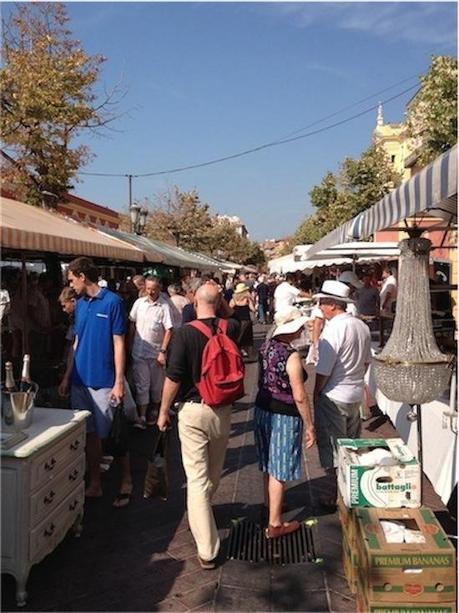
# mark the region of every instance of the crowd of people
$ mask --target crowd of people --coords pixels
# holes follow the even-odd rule
[[[214,568],[220,543],[211,503],[219,482],[230,432],[232,404],[244,394],[228,395],[243,375],[244,361],[259,361],[258,391],[254,405],[255,437],[259,467],[263,475],[266,538],[276,538],[299,529],[298,521],[284,522],[281,514],[286,483],[300,477],[303,445],[307,450],[317,443],[322,468],[330,476],[329,494],[319,501],[327,508],[336,505],[336,439],[359,437],[363,406],[373,404],[363,381],[371,356],[371,322],[381,314],[392,313],[398,284],[392,271],[384,269],[379,284],[371,269],[362,269],[359,275],[349,269],[321,282],[319,287],[301,272],[284,275],[244,274],[216,279],[211,275],[184,278],[175,284],[150,276],[137,275],[114,286],[100,277],[98,269],[90,259],[82,256],[68,264],[66,285],[56,297],[46,275],[30,275],[27,298],[22,299],[19,283],[13,289],[7,326],[14,332],[22,314],[26,313],[35,354],[49,350],[49,334],[56,316],[62,329],[62,315],[69,319],[63,333],[64,368],[59,381],[59,395],[69,398],[70,408],[90,410],[87,428],[88,499],[102,496],[101,468],[104,442],[110,432],[115,407],[122,402],[135,427],[142,430],[155,426],[162,432],[170,428],[172,407],[178,408],[178,430],[187,485],[187,505],[190,528],[196,543],[199,562],[204,569]],[[130,504],[133,487],[128,452],[120,457],[121,483],[113,505],[118,508]],[[255,356],[253,326],[255,322],[271,324],[259,354]],[[217,406],[207,399],[202,383],[210,372],[222,397]],[[310,373],[316,371],[312,403],[305,391],[306,365]],[[223,334],[225,338],[224,350],[209,351],[211,340]],[[306,336],[306,352],[300,351],[298,341]],[[13,341],[9,350],[18,350]]]

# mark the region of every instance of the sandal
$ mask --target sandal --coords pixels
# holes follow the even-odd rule
[[[300,527],[300,523],[295,520],[293,521],[284,523],[279,526],[274,526],[270,525],[266,528],[265,533],[266,538],[269,539],[277,538],[297,531]]]
[[[130,492],[121,492],[116,496],[112,505],[115,508],[123,508],[129,505],[131,500],[132,495],[132,491]]]

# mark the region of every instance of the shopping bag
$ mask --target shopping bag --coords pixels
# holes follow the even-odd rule
[[[104,448],[107,455],[111,455],[114,457],[120,457],[125,456],[128,450],[128,423],[124,409],[123,403],[122,402],[112,408],[113,412],[113,418],[111,428],[108,436],[105,440]]]
[[[158,430],[151,456],[147,464],[147,469],[144,482],[144,490],[143,494],[144,498],[154,498],[158,497],[163,500],[167,500],[168,491],[167,456],[169,432],[162,432]]]

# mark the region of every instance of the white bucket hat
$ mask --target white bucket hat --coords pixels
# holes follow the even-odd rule
[[[348,270],[346,271],[345,271],[339,276],[337,280],[344,283],[352,285],[354,288],[359,289],[363,287],[363,283],[361,282],[357,276],[353,271]]]
[[[272,337],[285,334],[291,334],[296,332],[304,326],[308,320],[308,317],[302,315],[300,311],[296,308],[292,308],[276,313],[274,318],[276,326],[272,335]]]
[[[350,287],[344,283],[340,281],[332,280],[326,280],[323,284],[319,293],[314,296],[314,299],[329,298],[335,299],[342,302],[348,303],[352,303],[355,301],[349,298],[350,292]]]

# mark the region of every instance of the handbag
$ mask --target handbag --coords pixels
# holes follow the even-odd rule
[[[168,482],[167,459],[169,432],[162,432],[158,429],[150,458],[147,464],[147,469],[144,481],[144,489],[143,494],[144,498],[154,498],[158,497],[166,501],[168,494]]]
[[[106,453],[115,457],[121,457],[126,455],[128,451],[128,446],[129,432],[128,421],[124,409],[123,403],[121,401],[119,404],[113,407],[113,418],[111,428],[108,436],[106,439],[104,444]]]

